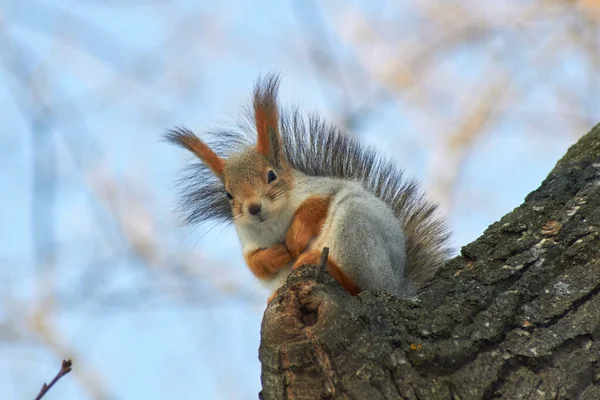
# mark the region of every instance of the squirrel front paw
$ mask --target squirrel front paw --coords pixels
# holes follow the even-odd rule
[[[291,262],[292,257],[285,244],[278,244],[265,249],[256,250],[245,255],[245,259],[252,273],[259,279],[269,279],[282,268]]]
[[[286,245],[293,258],[298,258],[308,245],[313,238],[313,234],[309,230],[304,228],[303,224],[299,223],[293,223],[289,229],[286,235]]]
[[[270,270],[274,273],[278,271],[289,263],[290,263],[292,259],[292,255],[285,244],[276,244],[265,250],[270,258]]]

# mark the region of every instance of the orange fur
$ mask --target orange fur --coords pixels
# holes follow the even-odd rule
[[[290,227],[287,232],[286,237],[286,244],[293,257],[296,258],[304,251],[311,240],[315,237],[319,235],[322,226],[327,216],[331,197],[313,196],[304,201],[295,212]]]
[[[284,244],[278,244],[266,249],[262,249],[256,250],[248,254],[244,255],[245,260],[251,271],[257,278],[262,279],[269,278],[280,269],[291,261],[292,257],[287,248]]]
[[[279,114],[277,100],[278,79],[274,77],[263,81],[256,86],[254,94],[254,102],[255,122],[257,130],[257,141],[256,150],[265,157],[279,157],[281,148],[279,129]]]
[[[279,121],[278,111],[275,104],[269,104],[259,103],[255,105],[255,121],[257,129],[257,143],[256,148],[259,153],[265,156],[271,155],[271,144],[269,130],[271,129],[275,130],[275,134],[279,137],[279,131],[278,127]]]
[[[327,270],[333,278],[337,280],[344,289],[353,296],[359,294],[361,290],[339,267],[330,256],[327,261]],[[310,251],[301,255],[294,264],[293,268],[297,268],[303,265],[318,265],[322,254],[318,251]]]
[[[198,157],[222,180],[225,165],[225,161],[222,159],[215,153],[201,140],[195,136],[180,136],[181,143]]]
[[[331,274],[333,278],[337,280],[340,284],[347,292],[353,296],[358,295],[361,291],[354,281],[343,272],[336,263],[334,263],[329,257],[327,267],[327,271]]]

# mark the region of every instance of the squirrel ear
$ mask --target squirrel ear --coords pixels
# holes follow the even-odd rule
[[[183,128],[177,128],[169,131],[165,136],[166,140],[190,151],[204,162],[215,175],[222,181],[224,180],[224,173],[225,161],[221,158],[190,130]]]
[[[255,122],[258,136],[257,141],[256,150],[261,154],[273,160],[277,164],[282,158],[282,142],[279,130],[279,114],[277,102],[277,94],[279,83],[279,77],[274,74],[269,74],[263,79],[259,79],[254,92],[254,104]]]

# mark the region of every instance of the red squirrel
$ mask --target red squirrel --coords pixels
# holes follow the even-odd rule
[[[324,246],[329,248],[327,270],[350,294],[355,295],[364,290],[382,290],[401,297],[411,297],[426,284],[449,255],[447,230],[442,220],[435,216],[436,205],[427,201],[416,183],[405,179],[401,170],[358,141],[314,115],[307,117],[296,110],[281,112],[277,100],[279,76],[270,74],[257,82],[254,92],[253,107],[246,121],[242,121],[238,129],[212,132],[213,144],[209,145],[190,130],[183,128],[172,129],[165,135],[168,141],[188,150],[201,160],[182,180],[182,209],[190,223],[214,220],[233,222],[240,240],[245,260],[252,273],[275,291],[268,301],[274,297],[292,269],[305,264],[317,264]]]

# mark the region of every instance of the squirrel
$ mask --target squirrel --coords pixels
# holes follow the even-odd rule
[[[253,106],[235,130],[212,131],[213,142],[210,146],[187,128],[176,127],[167,131],[164,139],[193,153],[201,161],[192,166],[180,181],[181,197],[180,209],[189,223],[210,221],[233,222],[240,240],[245,261],[253,275],[274,291],[268,302],[272,300],[292,269],[307,264],[318,264],[323,248],[328,247],[327,271],[353,296],[364,290],[385,291],[399,297],[411,297],[423,289],[451,253],[448,245],[449,233],[443,221],[435,215],[437,206],[426,199],[416,182],[405,179],[403,172],[392,163],[341,130],[327,123],[317,115],[305,116],[296,109],[280,111],[277,97],[280,79],[278,75],[271,73],[257,80],[253,95]]]

